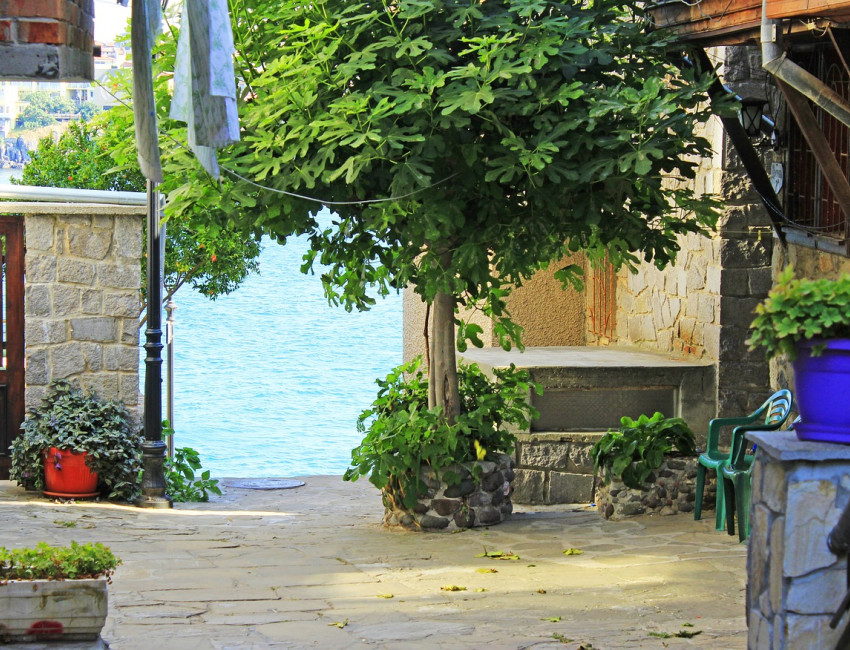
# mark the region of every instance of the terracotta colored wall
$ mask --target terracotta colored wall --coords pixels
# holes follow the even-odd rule
[[[585,266],[584,255],[574,255],[537,274],[521,287],[514,290],[508,300],[509,309],[515,321],[524,328],[523,341],[526,346],[564,346],[585,344],[585,299],[583,294],[572,289],[562,290],[558,281],[552,276],[556,270],[569,263]],[[403,355],[406,361],[424,352],[424,329],[425,306],[414,292],[409,289],[404,292],[403,315],[404,332]],[[481,325],[485,332],[484,341],[487,347],[498,345],[498,340],[494,337],[490,320],[480,312],[466,314],[465,318]]]

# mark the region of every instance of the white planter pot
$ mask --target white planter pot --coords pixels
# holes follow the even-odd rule
[[[106,578],[78,580],[52,581],[43,580],[13,581],[0,585],[0,642],[22,642],[43,640],[66,641],[85,641],[97,639],[104,625],[108,608]]]

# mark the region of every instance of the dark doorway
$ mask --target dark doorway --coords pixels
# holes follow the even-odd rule
[[[2,342],[2,358],[0,362],[0,479],[8,479],[10,466],[9,446],[19,432],[19,428],[24,418],[25,404],[24,307],[24,243],[23,218],[0,216],[0,250],[2,254],[2,278],[0,282],[0,338]]]

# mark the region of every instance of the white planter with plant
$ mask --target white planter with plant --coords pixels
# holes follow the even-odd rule
[[[107,585],[120,561],[103,544],[78,544],[73,541],[69,547],[51,547],[42,542],[32,548],[12,549],[0,548],[0,642],[8,643],[42,641],[70,642],[96,640],[103,628],[108,611]]]

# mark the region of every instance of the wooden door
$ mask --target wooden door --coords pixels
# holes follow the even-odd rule
[[[2,277],[0,281],[0,330],[2,345],[2,358],[0,362],[0,480],[9,478],[10,465],[9,446],[19,432],[19,428],[24,418],[25,404],[24,300],[24,238],[22,217],[0,216],[0,250],[2,254]]]

